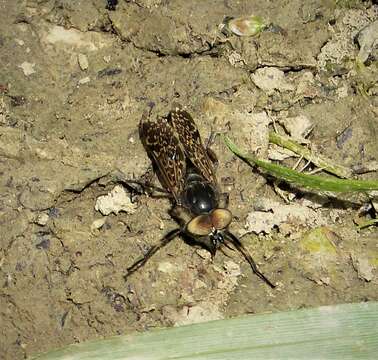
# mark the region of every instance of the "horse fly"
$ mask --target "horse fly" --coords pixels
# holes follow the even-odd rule
[[[179,223],[179,228],[173,230],[168,233],[141,258],[128,268],[125,278],[145,264],[150,257],[176,237],[180,235],[191,240],[207,249],[214,258],[217,250],[223,245],[229,247],[231,243],[244,257],[251,267],[255,274],[272,288],[276,286],[260,272],[250,254],[237,237],[227,229],[232,221],[232,214],[227,208],[228,198],[227,194],[221,194],[218,187],[215,172],[216,157],[209,147],[204,147],[198,130],[190,114],[180,108],[176,108],[165,118],[160,117],[155,122],[147,120],[145,116],[142,117],[139,127],[140,138],[153,164],[156,174],[164,189],[168,192],[174,204],[169,214]]]

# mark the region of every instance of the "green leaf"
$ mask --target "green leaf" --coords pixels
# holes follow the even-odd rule
[[[328,306],[311,309],[247,316],[232,319],[215,321],[180,327],[114,337],[102,340],[74,344],[42,355],[30,358],[36,360],[87,360],[148,359],[152,360],[175,359],[208,360],[279,359],[377,359],[378,349],[378,302],[363,303]]]
[[[301,173],[283,166],[278,165],[257,159],[251,155],[247,155],[240,150],[228,137],[224,137],[224,140],[229,149],[236,155],[252,166],[257,166],[264,170],[269,174],[279,179],[308,189],[335,192],[356,192],[378,190],[378,181],[353,180],[343,179],[338,179],[327,177],[323,177]]]

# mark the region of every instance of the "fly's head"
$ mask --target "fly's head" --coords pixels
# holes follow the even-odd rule
[[[232,220],[232,213],[227,209],[217,208],[207,213],[198,215],[193,218],[186,224],[185,229],[186,234],[200,242],[207,247],[213,256],[215,255],[216,251],[224,242],[224,232],[228,227]]]

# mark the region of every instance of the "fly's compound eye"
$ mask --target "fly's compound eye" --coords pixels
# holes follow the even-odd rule
[[[211,215],[211,220],[213,227],[217,230],[222,230],[228,227],[232,220],[232,214],[229,210],[225,209],[216,209],[211,212],[210,217]]]
[[[192,219],[187,225],[186,230],[193,235],[200,236],[205,236],[210,234],[214,230],[222,230],[228,227],[232,220],[232,215],[230,211],[226,209],[215,209],[209,214],[205,214],[199,215]]]
[[[210,234],[213,228],[212,219],[210,214],[202,214],[204,215],[199,215],[192,219],[187,225],[186,229],[190,234],[198,236],[205,236]]]

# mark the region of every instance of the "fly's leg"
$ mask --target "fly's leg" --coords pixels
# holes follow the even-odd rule
[[[150,170],[147,170],[146,174],[141,177],[141,180],[135,179],[127,179],[121,171],[117,171],[112,175],[112,179],[114,182],[118,182],[124,185],[130,189],[134,194],[134,195],[139,194],[146,194],[151,197],[156,198],[168,198],[172,199],[173,197],[171,193],[164,188],[153,185],[151,181],[149,180],[149,176]],[[152,172],[152,166],[151,169]]]
[[[182,229],[178,228],[171,231],[162,238],[156,245],[152,246],[144,256],[138,260],[131,266],[127,269],[127,273],[123,276],[126,281],[128,277],[133,273],[143,266],[156,252],[166,245],[177,236],[181,233],[181,230]]]
[[[211,148],[212,145],[214,144],[216,136],[220,134],[214,131],[211,131],[210,135],[206,143],[205,147],[207,154],[212,162],[215,169],[218,167],[219,162],[217,157],[215,153]]]
[[[257,266],[252,257],[237,237],[230,232],[226,230],[225,233],[226,237],[236,248],[245,258],[250,265],[252,269],[255,274],[272,288],[275,288],[276,286],[260,272]]]
[[[160,187],[153,185],[148,184],[141,181],[135,180],[130,180],[126,179],[122,181],[126,184],[126,185],[131,187],[136,193],[142,194],[146,193],[149,197],[156,198],[166,198],[173,199],[173,195],[166,190]],[[134,188],[133,185],[135,185],[139,187],[140,188]],[[148,191],[145,190],[148,189]]]

